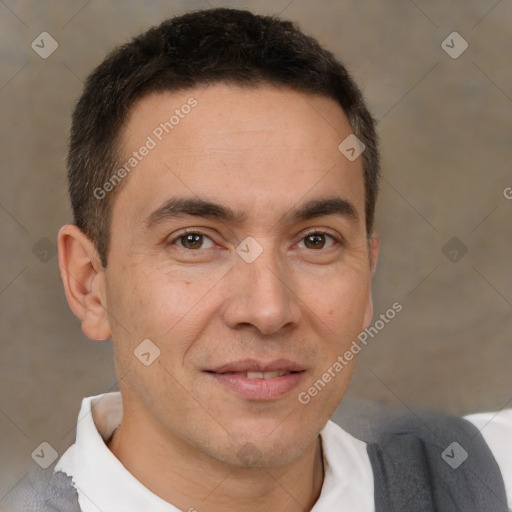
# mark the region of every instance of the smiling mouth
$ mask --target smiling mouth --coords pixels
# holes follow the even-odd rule
[[[251,401],[270,401],[279,399],[285,396],[300,384],[304,378],[306,370],[290,370],[278,369],[267,371],[261,371],[258,368],[240,371],[206,371],[205,373],[211,377],[213,381],[224,387],[228,391]]]

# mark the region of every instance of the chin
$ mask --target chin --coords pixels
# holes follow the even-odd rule
[[[264,467],[269,468],[282,466],[292,461],[299,456],[315,441],[316,437],[313,432],[311,437],[302,435],[295,432],[290,432],[280,431],[278,427],[273,433],[270,430],[270,436],[264,429],[265,434],[239,434],[231,438],[228,450],[223,454],[225,458],[224,462],[237,467]]]

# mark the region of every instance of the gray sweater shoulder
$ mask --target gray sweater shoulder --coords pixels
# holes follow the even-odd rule
[[[81,512],[78,501],[78,496],[77,491],[73,484],[71,477],[62,472],[50,473],[46,471],[37,471],[26,475],[5,497],[0,503],[2,511],[13,512]]]

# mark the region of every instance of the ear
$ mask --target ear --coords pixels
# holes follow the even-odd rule
[[[380,247],[380,236],[376,233],[371,234],[369,251],[370,255],[370,261],[371,277],[373,278],[376,270],[378,259]]]
[[[380,246],[380,238],[375,232],[371,237],[369,241],[369,260],[371,276],[373,279],[377,265],[378,258]],[[372,296],[371,283],[370,283],[367,301],[367,306],[364,315],[363,324],[363,330],[367,328],[370,324],[373,316],[373,303]]]
[[[58,247],[59,267],[67,301],[74,314],[81,320],[83,334],[94,340],[104,340],[111,337],[106,306],[105,281],[105,272],[94,244],[77,226],[68,224],[59,229],[58,240]]]

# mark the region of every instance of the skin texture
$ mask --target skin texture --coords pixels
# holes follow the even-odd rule
[[[319,433],[347,391],[356,357],[306,406],[297,397],[317,381],[370,323],[372,315],[371,280],[378,254],[378,237],[368,240],[365,228],[364,187],[361,157],[350,163],[337,148],[352,131],[342,109],[331,99],[268,86],[244,88],[221,83],[210,86],[143,97],[132,109],[123,131],[123,157],[138,149],[157,126],[193,96],[198,104],[158,143],[121,184],[113,208],[107,270],[102,268],[92,242],[73,225],[65,225],[59,233],[59,259],[68,303],[82,322],[83,332],[92,339],[113,338],[117,374],[123,398],[124,418],[109,447],[127,469],[151,491],[183,510],[220,511],[310,510],[321,493],[323,470]],[[204,370],[247,358],[266,361],[284,358],[297,362],[306,370],[299,386],[275,400],[249,400],[212,379]],[[248,215],[243,223],[193,216],[167,219],[148,229],[146,219],[169,198],[186,196],[213,201]],[[293,222],[284,216],[308,200],[339,197],[353,204],[358,218],[334,214]],[[137,346],[148,337],[160,350],[160,356],[148,367],[133,355]],[[264,251],[249,264],[235,250],[247,236],[252,236]],[[187,227],[206,236],[192,244],[181,236]],[[305,235],[321,232],[331,234],[316,240],[316,245]]]

